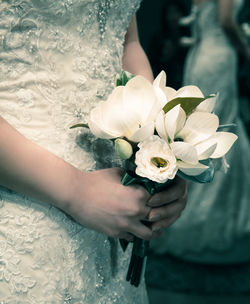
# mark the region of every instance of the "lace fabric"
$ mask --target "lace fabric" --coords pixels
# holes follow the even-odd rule
[[[131,18],[139,6],[141,0],[34,0],[30,1],[20,0],[7,1],[0,2],[0,114],[24,135],[82,170],[91,170],[117,165],[111,142],[94,138],[87,130],[69,130],[70,125],[86,120],[90,111],[97,103],[106,98],[113,88],[114,76],[121,71],[121,65],[124,37]],[[143,285],[138,289],[130,286],[125,280],[130,250],[124,254],[116,241],[79,225],[67,215],[52,206],[15,193],[4,188],[0,188],[0,302],[5,304],[24,303],[40,304],[47,303],[124,303],[147,303],[146,291]]]
[[[138,1],[116,1],[112,0],[98,1],[55,1],[5,1],[1,3],[0,16],[1,49],[0,56],[0,97],[2,101],[0,105],[0,113],[27,137],[44,146],[48,149],[83,169],[91,169],[96,165],[92,156],[76,146],[74,133],[68,129],[73,124],[87,119],[90,110],[101,100],[105,99],[113,88],[115,75],[120,71],[124,37],[131,16],[138,7]]]

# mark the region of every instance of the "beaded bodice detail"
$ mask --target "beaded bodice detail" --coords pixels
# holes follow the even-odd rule
[[[115,165],[111,142],[94,138],[88,130],[70,129],[73,124],[87,121],[90,110],[100,101],[106,99],[113,88],[115,75],[121,71],[124,37],[132,16],[139,7],[140,0],[1,0],[0,4],[0,114],[19,131],[28,138],[49,150],[82,170],[91,170]],[[142,285],[140,289],[131,288],[125,279],[129,255],[129,250],[124,254],[116,241],[79,225],[68,216],[56,208],[42,202],[35,201],[29,198],[0,187],[0,302],[6,304],[22,303],[33,304],[70,304],[147,303],[146,291]]]
[[[124,0],[35,0],[29,1],[16,0],[12,1],[1,1],[0,8],[0,113],[26,136],[44,146],[82,169],[91,169],[95,164],[88,153],[75,149],[75,144],[68,136],[75,138],[75,132],[69,131],[71,125],[81,121],[86,121],[90,110],[101,100],[105,99],[113,88],[115,75],[120,72],[124,37],[132,15],[138,9],[140,0]],[[84,155],[85,159],[84,165],[80,162]],[[76,153],[80,154],[76,158]]]

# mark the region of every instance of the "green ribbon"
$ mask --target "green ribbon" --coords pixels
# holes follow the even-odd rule
[[[132,172],[126,172],[121,181],[123,185],[126,185],[137,184],[141,185],[152,195],[165,189],[166,189],[167,185],[169,185],[170,181],[168,181],[164,183],[158,183],[148,179],[149,178],[144,178],[139,176]]]

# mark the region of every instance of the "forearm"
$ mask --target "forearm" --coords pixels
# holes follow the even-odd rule
[[[136,20],[136,19],[135,15],[132,19],[125,38],[124,48],[123,61],[123,69],[133,74],[137,75],[141,75],[148,79],[148,80],[152,82],[153,80],[153,75],[149,61],[143,49],[140,44],[139,39]]]
[[[24,137],[20,133],[7,123],[4,119],[0,117],[0,183],[1,185],[13,190],[43,201],[51,203],[61,208],[66,207],[66,204],[70,201],[70,197],[73,190],[77,174],[81,174],[78,170],[63,160]]]
[[[124,50],[123,63],[123,69],[132,73],[136,75],[141,75],[148,79],[148,80],[152,82],[153,80],[153,76],[149,61],[144,51],[138,42],[134,41],[127,44]]]

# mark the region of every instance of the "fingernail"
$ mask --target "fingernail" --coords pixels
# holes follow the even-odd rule
[[[156,221],[160,219],[161,217],[161,215],[156,213],[157,214],[153,214],[153,215],[149,217],[149,221]]]

